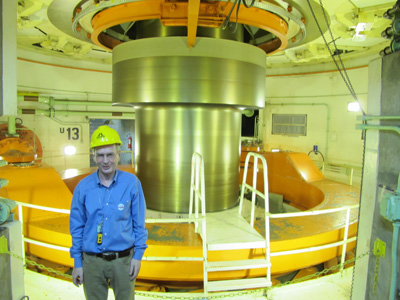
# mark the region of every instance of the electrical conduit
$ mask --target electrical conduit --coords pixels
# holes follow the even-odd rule
[[[398,238],[399,234],[400,222],[393,222],[393,227],[392,248],[392,271],[390,287],[390,300],[393,300],[397,299],[396,294],[397,271],[397,252]]]

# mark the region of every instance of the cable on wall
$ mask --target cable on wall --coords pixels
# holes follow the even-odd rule
[[[319,23],[317,19],[314,11],[310,3],[310,0],[307,0],[308,5],[315,21],[319,31],[329,52],[331,57],[339,72],[346,86],[350,92],[354,100],[360,104],[360,108],[363,115],[365,115],[365,113],[351,83],[351,81],[348,75],[345,67],[342,60],[334,38],[332,32],[321,0],[319,0],[321,9],[330,35],[332,40],[328,43],[326,39]],[[335,52],[332,52],[329,46],[330,43],[334,44]],[[340,62],[340,67],[338,62],[335,58],[335,53],[336,53]]]

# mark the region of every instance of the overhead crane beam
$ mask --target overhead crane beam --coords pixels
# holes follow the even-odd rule
[[[191,48],[195,45],[197,29],[199,13],[200,5],[200,0],[188,0],[188,23],[187,27],[188,33],[188,46]]]

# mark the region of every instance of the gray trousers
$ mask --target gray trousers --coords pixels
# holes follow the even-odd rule
[[[107,300],[108,297],[109,281],[114,293],[116,300],[134,300],[134,292],[135,280],[131,281],[129,273],[131,260],[133,255],[133,250],[131,250],[131,254],[129,256],[108,261],[100,257],[83,253],[83,285],[85,297],[88,300]]]

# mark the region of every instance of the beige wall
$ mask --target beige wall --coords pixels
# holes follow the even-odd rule
[[[266,80],[267,88],[266,107],[261,114],[261,136],[264,141],[264,149],[268,151],[274,148],[308,153],[316,143],[319,149],[330,162],[361,166],[363,146],[360,130],[355,129],[356,121],[356,116],[362,113],[347,112],[347,104],[353,100],[338,72],[284,76],[267,76]],[[111,101],[111,88],[112,80],[111,73],[60,67],[18,60],[18,91],[33,92],[38,92],[60,99],[103,101]],[[87,158],[89,138],[89,120],[84,117],[61,116],[52,119],[43,116],[25,115],[19,115],[23,120],[25,125],[37,133],[43,145],[45,161],[51,164],[58,170],[88,166],[89,162]],[[273,113],[307,114],[307,136],[303,137],[271,135],[271,117]],[[347,71],[359,99],[366,111],[368,68],[364,67]],[[80,140],[68,140],[66,134],[60,131],[69,127],[79,127],[81,136]],[[76,145],[78,156],[65,158],[62,151],[66,144]],[[110,110],[105,107],[73,107],[59,106],[58,109],[85,110]],[[19,103],[20,107],[32,107],[31,103]],[[39,108],[46,109],[49,107],[43,104]],[[0,121],[6,121],[7,117],[1,117]]]
[[[362,113],[348,112],[347,107],[348,103],[353,101],[353,98],[347,89],[338,71],[327,73],[307,74],[287,76],[271,76],[266,79],[267,86],[266,107],[263,114],[263,133],[265,150],[270,150],[276,148],[283,150],[296,151],[307,153],[313,149],[313,145],[318,145],[319,151],[321,151],[328,161],[357,166],[361,166],[363,149],[363,141],[361,137],[361,130],[356,129],[356,117]],[[272,114],[307,114],[307,136],[297,137],[290,136],[272,135],[271,130]],[[346,71],[364,110],[366,111],[368,67]]]
[[[58,171],[69,169],[90,167],[89,152],[90,132],[89,125],[90,119],[84,116],[73,116],[66,114],[58,114],[59,111],[77,110],[88,111],[107,111],[115,110],[130,111],[125,108],[112,109],[104,106],[79,106],[55,105],[56,116],[52,118],[40,115],[32,115],[22,114],[15,116],[23,121],[23,125],[34,131],[43,146],[43,162],[50,164]],[[45,96],[50,96],[60,100],[103,101],[111,102],[111,90],[112,80],[111,73],[86,70],[84,63],[78,68],[67,68],[59,66],[31,62],[19,59],[17,63],[17,76],[18,93],[38,93]],[[18,103],[18,109],[32,109],[49,110],[49,105],[26,101]],[[65,156],[63,150],[66,145],[74,145],[77,149],[77,154],[73,156]],[[70,133],[78,132],[80,137],[68,135],[68,129],[78,128]],[[0,117],[0,122],[7,122],[7,116]]]

